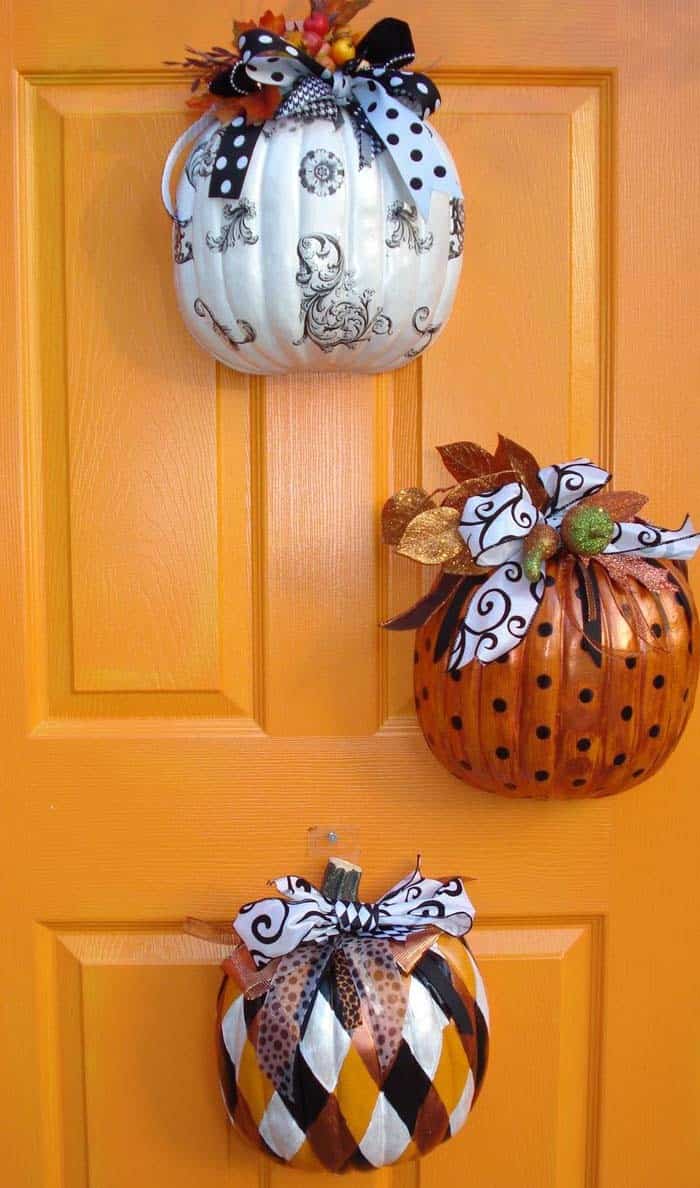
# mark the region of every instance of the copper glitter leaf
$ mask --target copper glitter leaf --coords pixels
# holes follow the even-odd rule
[[[455,508],[461,513],[467,499],[473,496],[481,494],[486,491],[492,490],[511,482],[519,481],[517,474],[511,470],[496,472],[470,479],[460,483],[449,491],[442,502],[442,506]]]
[[[455,479],[459,482],[491,473],[501,468],[494,464],[494,457],[477,444],[472,442],[458,442],[436,447],[445,466]]]
[[[514,470],[519,481],[524,485],[530,494],[533,501],[538,508],[543,506],[547,497],[546,492],[539,478],[539,463],[529,451],[515,442],[499,434],[495,460],[499,468]]]
[[[412,487],[401,490],[385,502],[381,516],[383,542],[389,545],[399,545],[408,525],[415,516],[427,509],[435,506],[429,494],[422,489]]]
[[[638,515],[640,510],[648,502],[648,497],[637,492],[631,491],[622,491],[618,492],[603,492],[580,502],[584,504],[591,504],[604,509],[617,521],[631,521]]]
[[[643,557],[623,556],[602,554],[597,556],[595,560],[604,566],[611,579],[626,589],[630,589],[630,580],[635,580],[653,593],[672,592],[675,588],[672,578],[664,568],[651,565]]]
[[[463,546],[458,530],[459,514],[455,509],[447,507],[429,508],[413,518],[406,529],[397,548],[397,552],[423,564],[441,564],[456,556],[461,550]]]

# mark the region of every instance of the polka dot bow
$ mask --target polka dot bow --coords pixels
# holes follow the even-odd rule
[[[358,44],[355,58],[334,73],[286,40],[262,28],[244,32],[238,40],[239,61],[211,84],[211,91],[225,97],[250,95],[265,86],[278,87],[284,97],[273,119],[336,118],[339,108],[346,108],[354,123],[360,147],[360,167],[369,164],[378,151],[389,151],[413,201],[424,218],[428,218],[432,192],[438,190],[458,198],[463,196],[456,170],[425,121],[441,105],[437,86],[427,76],[404,69],[416,56],[409,28],[405,22],[388,18],[377,23]],[[248,124],[244,115],[238,115],[225,129],[209,188],[210,197],[239,198],[263,124]]]

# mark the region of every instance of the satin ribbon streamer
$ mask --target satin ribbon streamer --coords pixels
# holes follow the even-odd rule
[[[524,485],[514,481],[466,500],[458,529],[477,565],[495,569],[471,599],[466,615],[458,627],[448,661],[448,670],[459,669],[475,659],[487,663],[497,660],[519,644],[527,632],[543,597],[545,572],[544,561],[538,579],[533,582],[524,574],[523,563],[526,538],[535,526],[542,523],[558,529],[568,511],[604,488],[613,476],[584,457],[570,462],[541,468],[539,477],[549,497],[543,513],[538,510]],[[643,521],[615,522],[613,538],[601,554],[656,559],[688,560],[700,547],[700,537],[687,516],[679,530],[666,530]]]
[[[378,151],[388,150],[413,200],[423,217],[428,218],[432,191],[444,191],[452,197],[463,197],[458,175],[425,121],[441,104],[437,86],[426,76],[402,68],[416,57],[410,31],[406,22],[388,18],[377,23],[356,46],[356,58],[334,73],[281,37],[259,28],[241,34],[237,45],[242,57],[233,68],[212,81],[211,92],[227,97],[249,95],[263,86],[279,86],[284,98],[271,123],[289,118],[338,118],[338,108],[347,108],[354,124],[360,148],[360,168],[370,163]],[[213,197],[239,199],[263,124],[247,124],[244,115],[239,115],[227,126],[222,137],[208,193]]]
[[[352,981],[355,1019],[347,1028],[365,1023],[369,1028],[381,1071],[389,1069],[398,1049],[408,997],[408,981],[401,972],[408,967],[394,951],[395,942],[407,942],[428,930],[461,937],[470,930],[476,912],[459,877],[444,881],[424,878],[418,868],[374,903],[332,902],[303,878],[288,876],[272,881],[284,898],[268,898],[242,906],[233,927],[245,944],[258,970],[273,962],[273,971],[261,1013],[256,1047],[260,1065],[282,1096],[294,1100],[295,1055],[321,982],[336,955]],[[415,959],[425,950],[416,945]],[[336,986],[341,978],[336,964]]]

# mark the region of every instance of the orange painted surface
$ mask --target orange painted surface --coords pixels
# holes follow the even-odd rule
[[[248,381],[217,368],[183,333],[171,285],[168,224],[158,197],[163,155],[185,123],[185,85],[160,62],[227,37],[231,5],[146,0],[125,10],[100,0],[0,0],[2,280],[0,302],[2,627],[0,849],[3,873],[2,1178],[13,1188],[277,1188],[331,1181],[266,1165],[230,1132],[219,1097],[212,1039],[220,953],[179,931],[186,913],[221,921],[287,869],[318,878],[324,860],[309,852],[307,829],[319,825],[355,828],[369,896],[405,872],[420,849],[427,870],[472,874],[480,922],[472,937],[491,999],[493,1050],[483,1095],[465,1131],[421,1163],[363,1179],[377,1188],[460,1188],[467,1181],[499,1188],[695,1188],[699,1158],[695,1102],[698,977],[688,924],[696,897],[698,715],[666,766],[642,786],[605,801],[514,802],[464,786],[434,761],[414,720],[411,638],[389,638],[377,624],[418,595],[416,568],[378,546],[378,511],[390,491],[443,481],[433,446],[465,437],[489,444],[502,430],[548,462],[587,453],[614,470],[618,487],[652,492],[651,519],[672,524],[686,508],[700,515],[696,328],[698,319],[695,65],[698,7],[576,0],[405,2],[424,66],[444,90],[439,122],[462,171],[468,210],[465,268],[455,313],[443,336],[419,363],[389,377]],[[390,0],[376,0],[374,16],[390,15]]]

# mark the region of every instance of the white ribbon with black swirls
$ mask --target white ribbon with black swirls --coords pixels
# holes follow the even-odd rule
[[[544,593],[545,562],[536,581],[530,581],[524,573],[523,564],[527,537],[537,524],[546,524],[557,530],[569,511],[604,488],[613,476],[585,457],[542,468],[538,476],[548,496],[544,509],[539,511],[524,485],[515,481],[467,499],[461,517],[459,531],[477,565],[495,569],[477,589],[455,634],[448,661],[448,670],[460,669],[475,659],[487,663],[497,660],[517,646],[528,632]],[[700,545],[700,536],[688,516],[678,530],[663,529],[640,520],[615,522],[613,539],[603,550],[604,554],[656,559],[686,560],[693,556]]]
[[[283,898],[267,898],[244,905],[234,921],[234,927],[259,969],[275,958],[284,956],[309,943],[321,945],[338,938],[381,938],[387,940],[405,941],[411,934],[431,927],[453,936],[463,936],[470,930],[476,912],[459,877],[443,881],[424,877],[417,868],[374,903],[332,901],[305,879],[289,875],[271,881]]]

